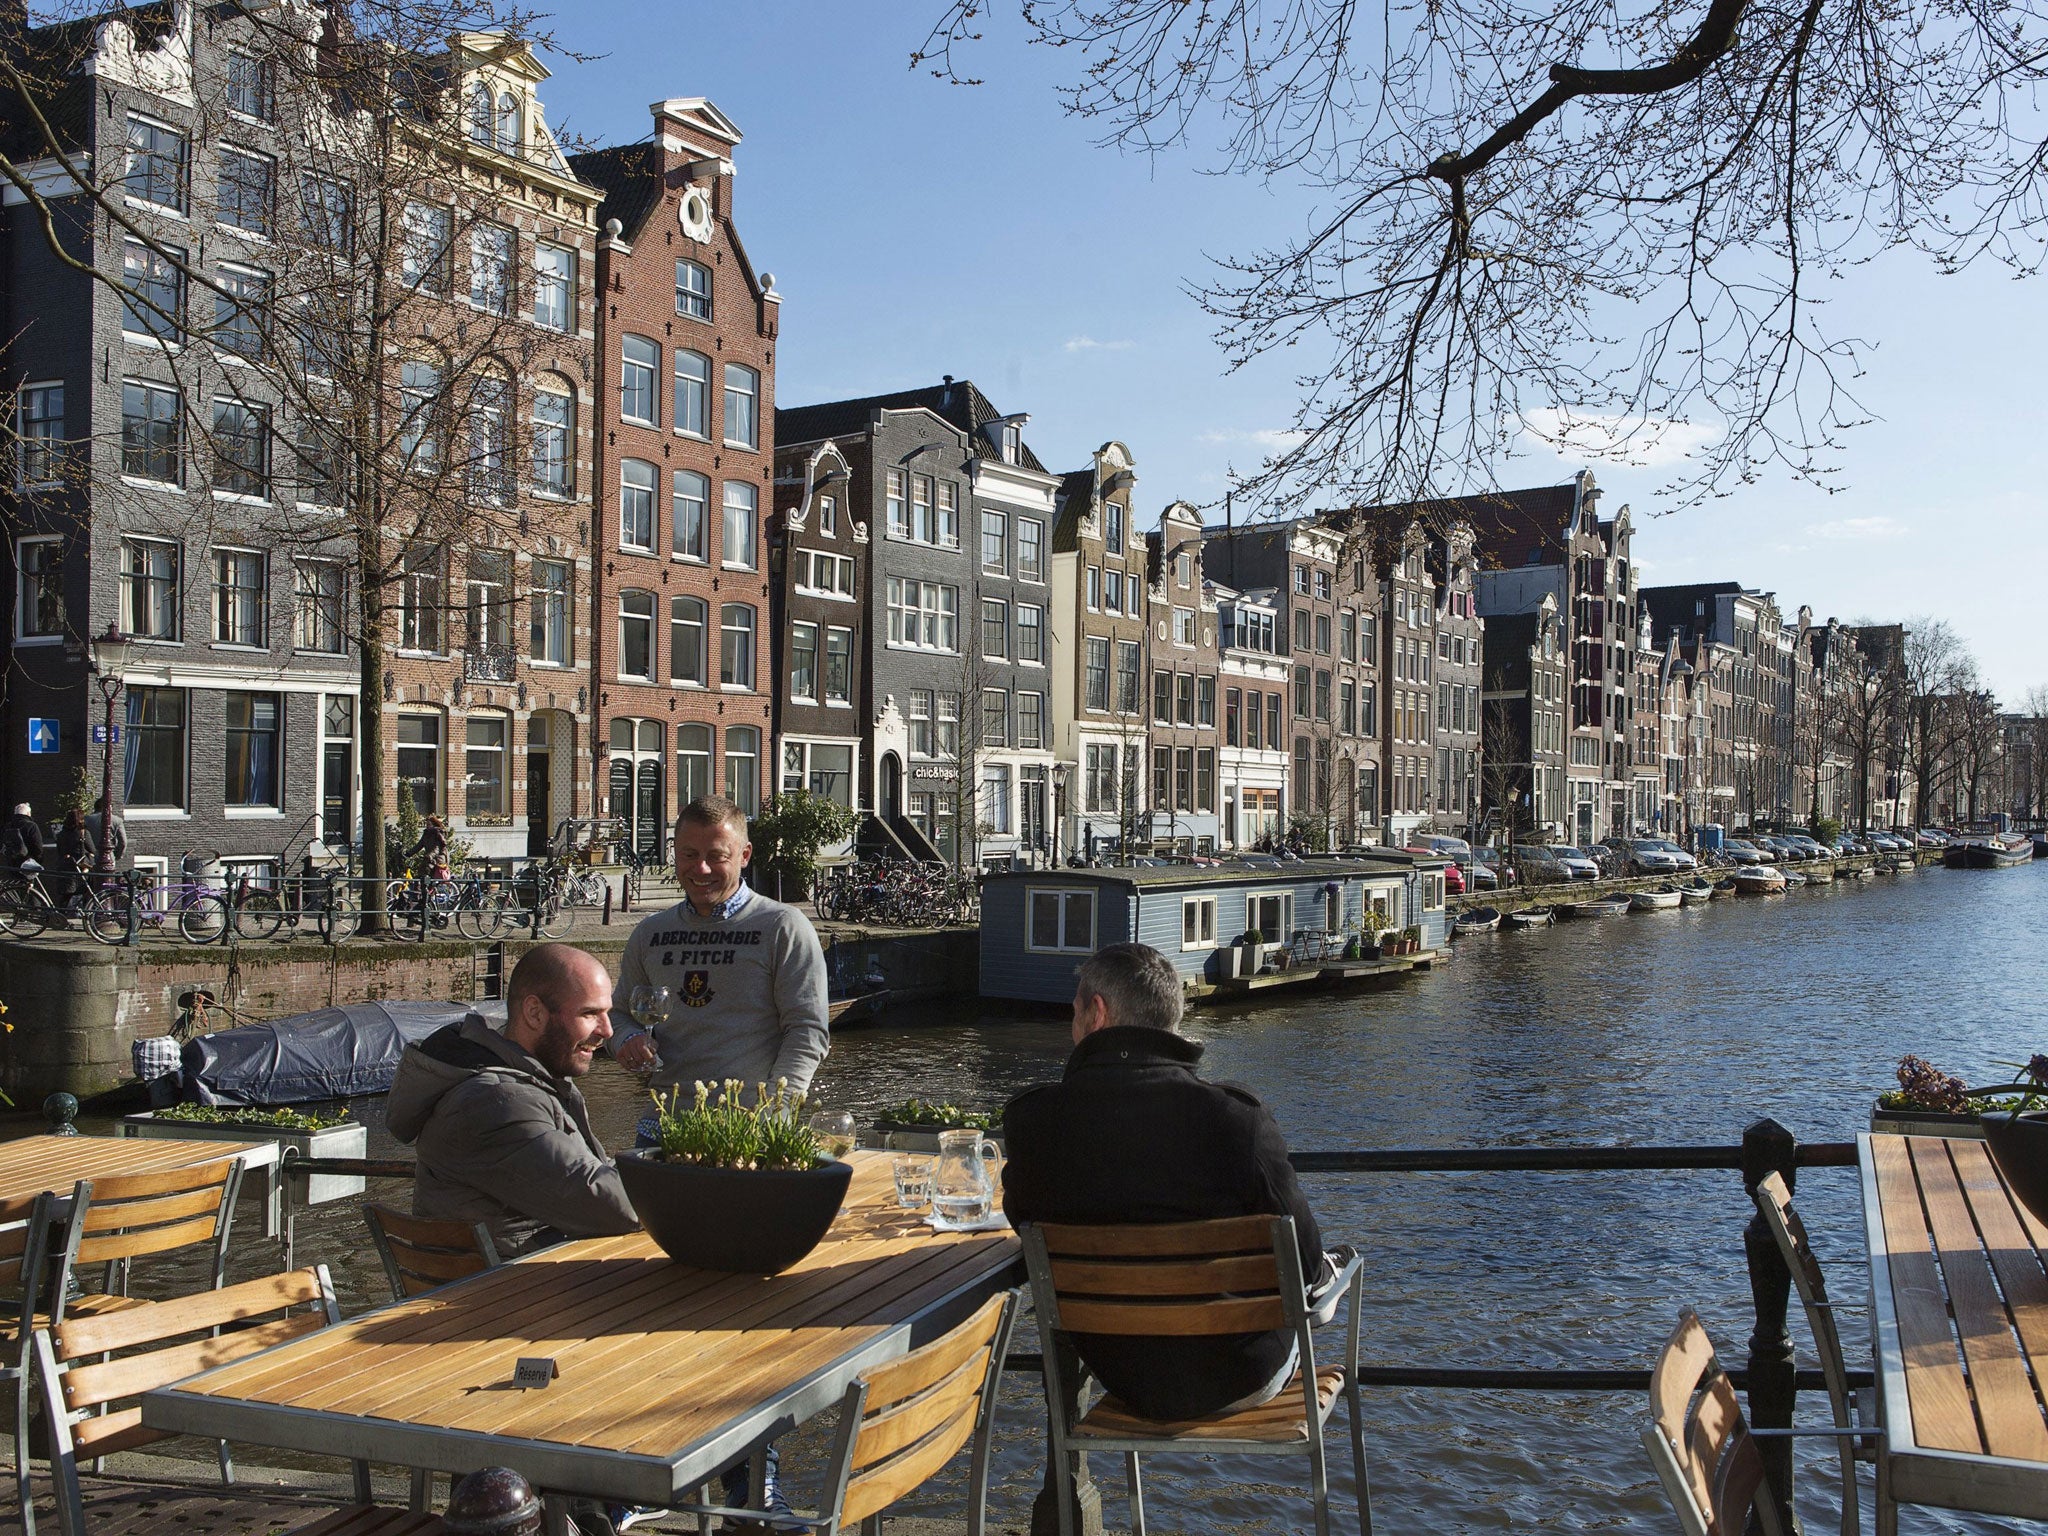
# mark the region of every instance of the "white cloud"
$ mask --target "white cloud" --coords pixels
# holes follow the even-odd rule
[[[1886,515],[1832,520],[1812,526],[1808,531],[1815,536],[1836,541],[1888,541],[1905,537],[1910,531],[1907,525]]]
[[[1561,456],[1615,465],[1656,468],[1680,464],[1716,439],[1718,427],[1657,416],[1639,418],[1618,413],[1576,412],[1560,408],[1542,408],[1523,413],[1520,424],[1525,433]]]
[[[1069,353],[1092,351],[1122,351],[1132,349],[1136,343],[1127,339],[1102,341],[1085,335],[1077,335],[1064,342],[1062,349]]]
[[[1252,429],[1233,428],[1202,432],[1198,441],[1222,444],[1239,443],[1252,445],[1268,451],[1277,452],[1284,451],[1302,442],[1308,434],[1294,429]]]

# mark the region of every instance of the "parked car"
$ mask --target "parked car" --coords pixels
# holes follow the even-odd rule
[[[1572,845],[1549,845],[1548,852],[1569,878],[1576,880],[1592,880],[1600,877],[1599,863],[1586,852]]]
[[[1668,839],[1652,839],[1651,842],[1654,847],[1671,855],[1678,861],[1678,868],[1682,871],[1691,871],[1697,867],[1696,857]]]
[[[1573,877],[1561,865],[1548,846],[1522,843],[1504,855],[1509,869],[1514,873],[1517,883],[1525,886],[1567,882]]]
[[[1724,841],[1722,851],[1725,857],[1735,864],[1748,866],[1769,864],[1777,861],[1772,851],[1746,839],[1729,838]]]
[[[1464,874],[1456,862],[1449,862],[1444,869],[1446,894],[1462,894],[1468,889]],[[1441,857],[1446,856],[1442,851],[1419,841],[1406,846],[1403,851],[1413,854]]]
[[[1945,848],[1952,839],[1947,834],[1937,829],[1919,829],[1916,839],[1920,848]]]
[[[1613,839],[1607,844],[1624,863],[1625,870],[1630,874],[1651,875],[1675,873],[1682,867],[1672,851],[1668,851],[1654,839]]]
[[[1517,871],[1513,862],[1509,861],[1504,850],[1488,848],[1475,851],[1475,872],[1484,871],[1494,876],[1496,886],[1513,887],[1517,882]],[[1482,881],[1480,889],[1489,888]]]
[[[1832,851],[1828,846],[1805,834],[1785,834],[1785,839],[1801,850],[1808,859],[1820,859],[1828,857]]]

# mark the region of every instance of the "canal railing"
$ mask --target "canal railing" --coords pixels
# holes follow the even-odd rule
[[[1388,1149],[1294,1152],[1289,1161],[1304,1176],[1448,1173],[1631,1173],[1718,1170],[1737,1173],[1753,1207],[1758,1184],[1775,1172],[1794,1188],[1799,1169],[1855,1168],[1858,1150],[1853,1142],[1802,1143],[1776,1120],[1764,1119],[1750,1125],[1737,1145],[1598,1146]],[[1745,1368],[1728,1371],[1733,1383],[1745,1393],[1752,1428],[1790,1430],[1798,1391],[1825,1389],[1821,1371],[1797,1369],[1788,1316],[1792,1278],[1760,1212],[1753,1212],[1742,1236],[1754,1314]],[[1651,1373],[1647,1367],[1510,1368],[1412,1364],[1360,1368],[1361,1387],[1647,1393]],[[285,1267],[295,1265],[292,1183],[321,1173],[393,1179],[413,1178],[416,1165],[406,1160],[300,1157],[285,1150]],[[1793,1448],[1788,1437],[1766,1436],[1758,1439],[1783,1529],[1792,1530]],[[1012,1351],[1005,1369],[1040,1374],[1040,1355]],[[1849,1371],[1851,1387],[1872,1386],[1871,1370]],[[1099,1532],[1099,1506],[1084,1490],[1081,1508],[1096,1511],[1094,1527]],[[1051,1529],[1034,1510],[1033,1529]]]

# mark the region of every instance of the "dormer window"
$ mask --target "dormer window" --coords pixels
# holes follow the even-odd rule
[[[1014,464],[1020,461],[1022,444],[1021,426],[1014,423],[1003,423],[1000,428],[1000,450],[1003,461]]]
[[[468,135],[472,141],[488,148],[494,144],[495,128],[491,94],[488,87],[479,80],[472,85],[469,98]]]
[[[521,110],[518,98],[507,90],[499,95],[497,103],[496,140],[498,149],[509,155],[518,155],[523,142]]]

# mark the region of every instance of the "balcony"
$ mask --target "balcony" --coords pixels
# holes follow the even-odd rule
[[[514,682],[517,658],[510,644],[472,644],[464,653],[463,672],[465,680],[481,682]]]

